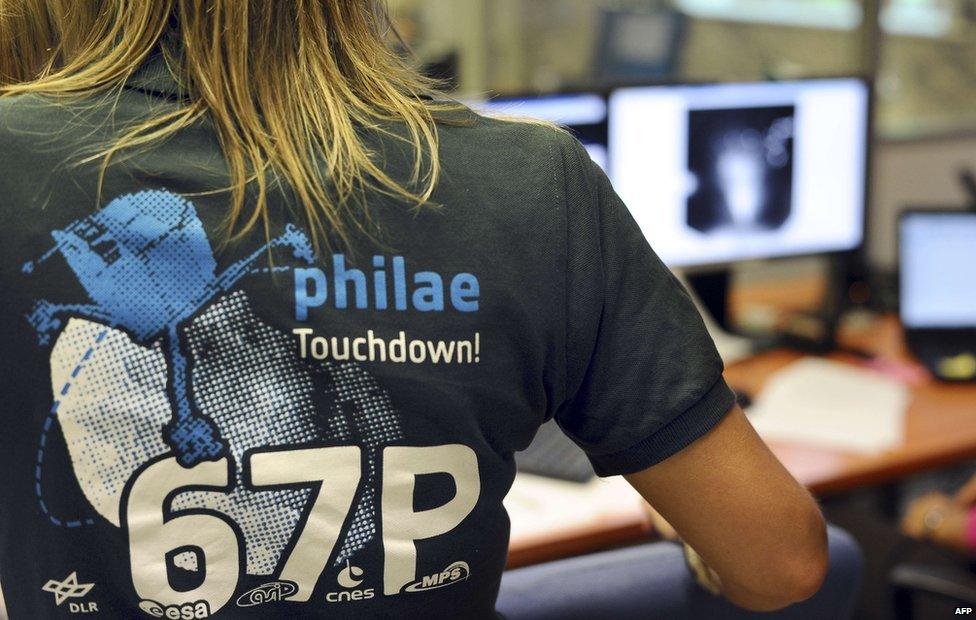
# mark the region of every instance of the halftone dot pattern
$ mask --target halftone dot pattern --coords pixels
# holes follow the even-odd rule
[[[338,414],[328,419],[326,423],[326,427],[328,431],[328,438],[343,441],[348,441],[351,436],[348,421],[341,411]]]
[[[376,464],[383,446],[403,438],[398,413],[386,392],[381,389],[373,377],[358,365],[327,363],[326,367],[330,374],[335,387],[336,419],[352,419],[353,441],[361,445],[366,457],[366,470],[363,474],[362,491],[351,523],[334,565],[339,566],[367,545],[376,536],[376,488],[379,483]]]
[[[64,230],[52,233],[64,256],[94,304],[116,319],[115,327],[121,327],[143,342],[157,338],[171,326],[180,323],[220,293],[217,283],[216,264],[208,238],[193,205],[183,197],[164,191],[145,191],[119,197],[98,212],[74,223]]]
[[[167,191],[151,190],[120,196],[95,213],[51,233],[56,245],[41,257],[22,266],[25,273],[33,273],[41,263],[60,252],[87,293],[91,304],[60,304],[40,299],[27,318],[37,331],[40,342],[45,345],[62,324],[61,316],[84,318],[126,331],[140,344],[149,346],[163,338],[163,352],[172,374],[173,420],[165,429],[164,441],[174,450],[180,463],[187,466],[225,455],[226,448],[212,420],[203,415],[192,399],[180,329],[188,320],[232,288],[271,247],[291,247],[293,256],[309,264],[315,257],[306,235],[294,226],[287,226],[284,234],[220,273],[206,232],[193,204],[183,197]],[[38,452],[38,466],[44,455]]]
[[[174,509],[208,508],[227,515],[240,526],[246,541],[248,574],[270,575],[277,566],[281,553],[293,535],[311,493],[311,489],[250,489],[243,483],[242,466],[245,451],[311,443],[317,440],[312,373],[294,354],[294,344],[291,338],[260,321],[252,312],[244,293],[236,292],[222,299],[192,323],[187,332],[196,404],[217,426],[227,442],[236,467],[236,479],[230,492],[191,492],[178,495],[173,502]]]
[[[124,333],[81,319],[70,319],[51,352],[52,387],[57,390],[67,381],[79,361],[89,348],[94,351],[72,382],[72,388],[61,397],[57,418],[65,438],[75,475],[86,498],[100,515],[119,527],[119,502],[125,485],[137,469],[146,462],[169,451],[162,438],[161,429],[171,416],[166,390],[166,362],[158,347],[146,348],[137,345]],[[104,333],[101,342],[95,342]]]
[[[383,446],[402,437],[398,415],[389,398],[370,375],[354,364],[309,365],[298,357],[293,339],[262,322],[253,312],[243,291],[224,297],[199,316],[186,330],[194,399],[202,413],[212,420],[228,443],[236,475],[231,492],[185,492],[173,498],[172,510],[209,509],[226,515],[239,525],[244,535],[248,574],[265,575],[274,573],[307,505],[311,489],[250,489],[243,484],[241,468],[245,451],[314,443],[326,439],[360,444],[366,456],[367,467],[352,522],[341,543],[337,565],[365,547],[376,535],[377,458]],[[52,382],[56,389],[69,377],[74,381],[58,412],[76,477],[87,499],[104,518],[119,526],[119,502],[126,483],[139,467],[151,459],[171,452],[162,439],[162,429],[172,416],[166,388],[166,361],[158,343],[149,348],[135,344],[127,334],[81,319],[71,319],[52,350]],[[175,565],[196,571],[199,558],[191,552],[178,555]],[[324,390],[333,403],[331,410],[317,411],[316,391]],[[88,359],[80,370],[78,359],[87,355]]]
[[[177,567],[187,571],[196,572],[199,568],[197,553],[192,551],[187,551],[176,555],[173,559],[173,564]]]
[[[70,393],[74,379],[80,374],[93,354],[95,346],[99,344],[108,333],[107,329],[100,332],[81,356],[60,389],[54,388],[55,399],[44,421],[42,432],[38,441],[38,446],[35,459],[34,488],[39,507],[53,525],[70,529],[75,528],[94,525],[95,520],[90,517],[64,518],[53,512],[45,499],[44,482],[45,457],[48,452],[48,440],[61,404],[60,398]]]
[[[168,429],[167,442],[176,449],[182,463],[188,464],[221,454],[222,445],[210,421],[193,411],[183,370],[185,366],[176,334],[178,326],[214,300],[231,282],[223,282],[216,272],[216,262],[206,233],[193,205],[183,197],[164,191],[146,191],[119,197],[97,212],[51,234],[57,244],[40,262],[59,250],[90,299],[89,305],[60,305],[45,301],[38,302],[29,318],[44,343],[60,324],[57,315],[84,317],[124,330],[146,347],[166,335],[164,355],[168,363],[175,368],[173,385],[176,408],[173,425]],[[25,270],[32,273],[37,264],[27,263]]]

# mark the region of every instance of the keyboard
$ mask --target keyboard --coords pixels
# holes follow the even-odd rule
[[[908,345],[916,357],[939,379],[954,381],[976,381],[976,327],[968,329],[945,329],[909,330],[907,334]]]
[[[585,453],[571,440],[566,436],[554,421],[549,421],[541,427],[533,441],[527,449],[515,455],[518,471],[568,481],[583,483],[595,478],[595,473]]]

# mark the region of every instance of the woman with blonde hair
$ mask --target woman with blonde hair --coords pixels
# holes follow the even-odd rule
[[[448,100],[386,47],[390,28],[381,3],[373,0],[0,0],[0,218],[5,224],[1,249],[0,464],[0,581],[11,618],[48,618],[65,611],[115,618],[492,617],[506,557],[508,522],[502,503],[516,473],[513,457],[551,417],[586,451],[599,475],[625,475],[697,552],[699,567],[731,602],[755,610],[777,609],[815,594],[828,566],[825,528],[817,506],[758,440],[722,379],[722,365],[690,299],[652,252],[605,177],[571,136],[550,126],[482,118]]]

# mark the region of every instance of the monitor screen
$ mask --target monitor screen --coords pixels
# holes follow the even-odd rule
[[[723,264],[737,261],[854,250],[863,242],[870,96],[867,84],[858,78],[785,82],[627,88],[618,90],[610,97],[610,149],[614,184],[655,250],[668,265],[679,267]]]
[[[609,171],[608,150],[608,121],[607,102],[604,96],[593,93],[572,94],[515,98],[501,98],[470,103],[472,109],[484,113],[526,118],[547,121],[566,126],[582,143],[594,161],[605,171]]]
[[[623,82],[672,75],[677,63],[684,33],[685,18],[681,13],[674,11],[643,11],[608,9],[602,12],[602,26],[599,40],[596,66],[598,78],[605,82]]]
[[[917,329],[976,327],[976,288],[973,277],[973,266],[976,262],[976,213],[941,213],[914,213],[903,216],[900,227],[901,309],[902,319],[906,327]]]

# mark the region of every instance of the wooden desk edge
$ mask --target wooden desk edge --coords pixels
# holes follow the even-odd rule
[[[547,535],[525,537],[513,542],[510,546],[507,564],[508,569],[521,567],[607,549],[616,546],[635,542],[643,538],[649,539],[654,530],[653,526],[647,513],[628,515],[619,515],[600,522],[569,531],[563,530]]]
[[[955,465],[962,461],[976,459],[976,446],[969,445],[943,451],[936,455],[920,454],[902,458],[883,468],[867,467],[862,470],[855,466],[843,474],[823,480],[814,480],[803,483],[813,495],[822,498],[858,489],[886,484],[919,473]]]

